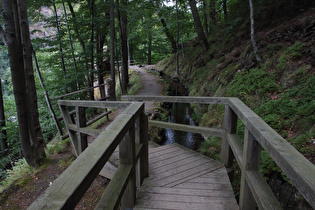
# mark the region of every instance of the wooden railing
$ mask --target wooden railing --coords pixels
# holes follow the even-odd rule
[[[207,97],[187,97],[165,96],[123,96],[122,100],[137,101],[174,102],[183,103],[208,104],[221,104],[225,106],[223,129],[209,128],[183,125],[179,124],[154,121],[149,121],[149,125],[210,135],[222,137],[221,160],[225,165],[229,173],[229,177],[233,178],[233,161],[235,158],[241,170],[241,184],[239,205],[241,209],[255,209],[256,205],[261,209],[281,209],[281,205],[273,193],[258,169],[260,162],[261,149],[265,150],[295,186],[312,207],[315,208],[315,166],[309,161],[275,131],[269,126],[257,115],[241,101],[237,98]],[[236,133],[238,117],[245,125],[244,138],[244,144]]]
[[[76,160],[56,179],[53,183],[28,209],[73,209],[77,204],[115,150],[119,144],[119,153],[120,165],[105,191],[96,209],[116,209],[120,206],[124,209],[133,207],[136,199],[136,188],[139,188],[144,178],[148,176],[148,124],[147,117],[144,112],[144,104],[140,102],[117,102],[95,101],[59,101],[58,103],[62,112],[67,128],[70,134],[72,144],[78,156]],[[110,124],[104,132],[86,127],[83,115],[85,107],[123,109],[125,110]],[[76,124],[72,124],[68,108],[69,106],[75,107],[78,113],[76,117]],[[89,147],[83,135],[91,135],[98,136]]]

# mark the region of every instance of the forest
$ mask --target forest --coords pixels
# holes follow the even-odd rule
[[[157,64],[157,70],[179,78],[191,96],[229,96],[238,97],[252,109],[310,160],[314,164],[314,89],[315,43],[314,0],[248,0],[175,0],[133,1],[123,0],[1,0],[0,7],[0,124],[1,129],[0,180],[5,180],[8,176],[8,172],[23,156],[29,165],[38,169],[45,161],[45,145],[57,136],[61,136],[61,128],[57,126],[54,118],[61,115],[56,102],[58,97],[73,92],[97,86],[101,95],[95,95],[93,89],[65,97],[68,99],[93,100],[107,97],[104,94],[104,81],[111,80],[115,87],[107,96],[112,100],[119,100],[120,95],[128,93],[130,74],[129,65],[146,65]],[[221,110],[195,105],[193,119],[203,126],[222,126],[218,120]],[[274,171],[279,171],[269,158],[264,156],[264,164],[261,170],[270,178]],[[218,147],[217,139],[209,139],[200,150],[207,155]]]

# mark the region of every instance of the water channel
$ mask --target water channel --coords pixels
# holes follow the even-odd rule
[[[199,134],[174,130],[166,128],[164,132],[164,140],[163,145],[175,143],[175,142],[189,148],[193,150],[197,150],[202,142],[204,141],[204,138]],[[195,124],[190,115],[191,111],[190,105],[185,103],[168,103],[167,106],[169,110],[168,122],[172,123],[176,123],[190,125],[195,125]],[[162,77],[170,84],[168,92],[169,92],[169,95],[187,95],[183,92],[183,88],[178,81],[174,82],[174,81],[169,79],[166,75]]]
[[[191,133],[189,132],[177,131],[170,129],[166,128],[164,134],[165,140],[163,143],[163,145],[175,143],[175,142],[191,149],[196,150],[198,149],[200,145],[204,140],[204,138],[199,134]],[[190,118],[189,109],[190,109],[188,104],[180,103],[172,103],[170,113],[168,117],[168,122],[173,123],[177,123],[191,125],[195,125],[195,124],[191,117]]]

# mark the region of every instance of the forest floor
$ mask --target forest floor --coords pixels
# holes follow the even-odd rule
[[[66,148],[57,154],[49,156],[47,160],[47,164],[34,174],[28,177],[24,177],[22,182],[18,181],[11,187],[0,194],[0,209],[26,209],[40,196],[44,193],[44,192],[51,184],[71,163],[75,158],[70,143],[69,143]],[[94,209],[97,204],[110,180],[107,179],[99,175],[94,181],[90,187],[76,207],[76,209]],[[139,91],[137,95],[162,95],[163,86],[158,81],[159,79],[155,76],[149,73],[143,68],[136,66],[131,66],[132,69],[140,74],[143,84],[143,88]],[[110,120],[98,128],[104,130],[115,118],[120,112],[116,111],[110,115]],[[146,111],[152,110],[154,105],[153,103],[146,103]],[[94,140],[91,138],[87,140],[91,143]],[[152,66],[148,67],[152,69]]]

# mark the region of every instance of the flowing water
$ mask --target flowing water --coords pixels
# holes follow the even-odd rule
[[[171,144],[175,142],[191,149],[196,150],[199,148],[200,144],[204,139],[200,134],[190,133],[191,132],[176,131],[166,128],[165,131],[165,141],[162,145]],[[189,114],[189,106],[188,104],[180,103],[172,103],[170,113],[168,117],[168,122],[173,123],[177,123],[191,125],[195,125],[195,124]]]

